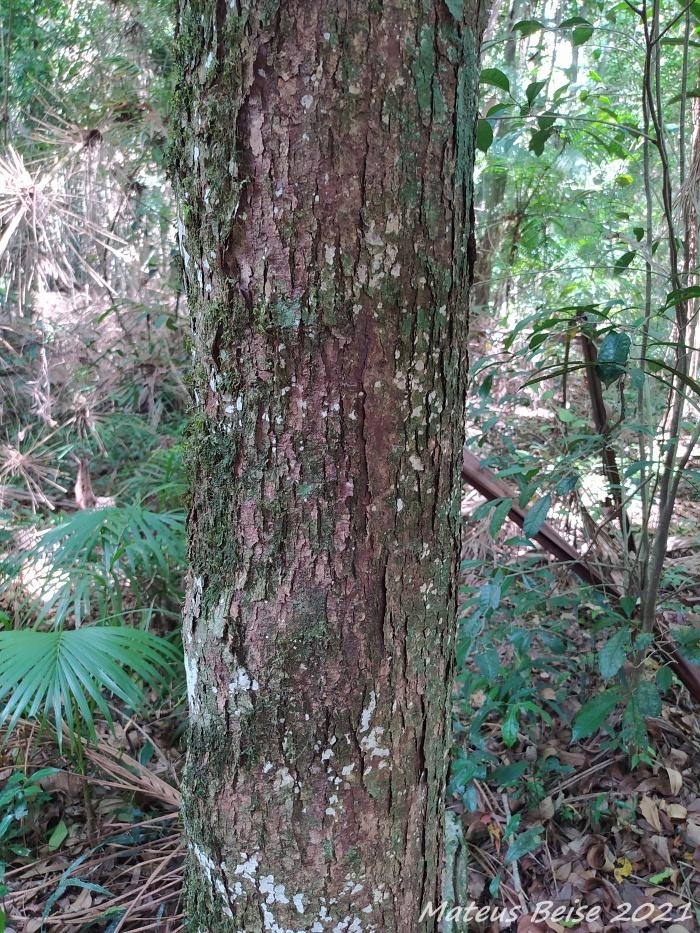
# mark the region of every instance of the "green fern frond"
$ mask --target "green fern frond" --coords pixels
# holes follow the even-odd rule
[[[117,626],[105,626],[66,631],[41,632],[28,630],[0,632],[0,705],[0,725],[10,734],[20,717],[46,719],[53,718],[59,747],[62,743],[62,725],[64,720],[72,734],[85,730],[90,738],[95,738],[94,710],[98,710],[108,723],[112,722],[105,694],[110,693],[135,710],[141,705],[145,688],[161,686],[175,678],[181,661],[180,653],[166,640],[141,630]]]

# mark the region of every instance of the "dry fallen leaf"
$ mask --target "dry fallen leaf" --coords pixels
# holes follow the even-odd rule
[[[665,768],[669,779],[671,794],[675,796],[681,791],[683,784],[683,779],[680,771],[667,765]]]
[[[639,803],[639,809],[644,817],[657,832],[662,832],[662,828],[657,805],[653,799],[647,796],[643,796]]]

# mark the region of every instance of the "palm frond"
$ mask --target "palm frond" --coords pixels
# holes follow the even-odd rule
[[[42,632],[26,630],[0,632],[0,705],[0,726],[5,726],[8,737],[21,717],[45,719],[53,718],[60,747],[64,721],[72,735],[85,729],[89,738],[95,738],[94,710],[98,710],[110,725],[112,721],[105,695],[109,692],[134,710],[143,702],[144,687],[160,686],[176,677],[181,660],[179,652],[167,641],[148,632],[123,626],[104,626],[65,631]]]
[[[32,548],[21,555],[22,568],[18,569],[18,556],[11,556],[0,563],[0,590],[10,587],[13,576],[18,576],[30,598],[26,609],[40,621],[49,619],[56,628],[70,622],[75,628],[90,620],[119,616],[124,613],[124,596],[129,593],[131,610],[151,610],[154,593],[170,597],[180,592],[185,558],[185,512],[181,510],[157,513],[135,504],[76,512],[41,535]]]

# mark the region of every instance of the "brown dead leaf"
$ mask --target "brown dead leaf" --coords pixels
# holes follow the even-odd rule
[[[647,796],[640,798],[639,806],[639,810],[650,825],[659,833],[662,831],[662,828],[657,805],[653,799]]]
[[[537,809],[537,816],[543,820],[551,820],[555,813],[555,808],[553,800],[551,796],[546,796],[540,803]]]
[[[671,820],[679,820],[686,819],[688,812],[686,807],[680,804],[670,804],[663,800],[660,805],[660,806],[668,815]]]
[[[671,865],[672,861],[668,844],[668,837],[661,835],[651,835],[650,840],[655,852],[662,858],[667,865]]]
[[[680,771],[666,764],[665,769],[668,776],[671,792],[671,794],[675,796],[680,793],[683,785],[683,779]]]
[[[688,820],[683,834],[687,843],[695,847],[700,846],[700,826],[698,823]]]

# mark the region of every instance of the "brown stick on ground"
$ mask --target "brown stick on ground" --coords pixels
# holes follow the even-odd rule
[[[586,563],[575,549],[546,522],[533,539],[558,561],[568,564],[573,572],[586,583],[602,589],[613,604],[617,603],[621,596],[620,591],[594,568]],[[463,480],[488,500],[513,498],[513,491],[489,469],[483,466],[475,455],[465,449],[463,455],[462,476]],[[670,656],[670,662],[673,670],[696,702],[700,702],[700,668],[681,657],[676,646],[672,643],[672,634],[661,620],[657,620],[655,635],[658,641],[663,640],[662,651]],[[508,517],[522,529],[526,512],[513,501]]]

